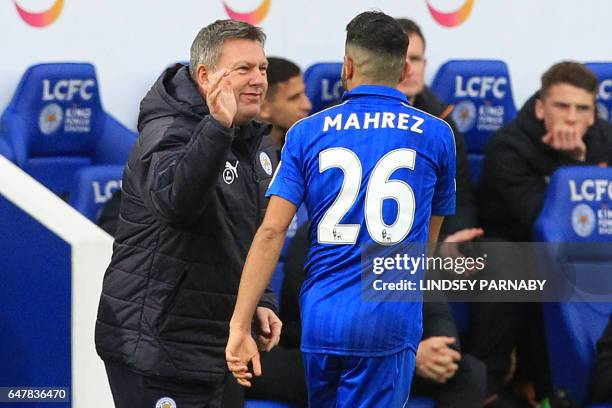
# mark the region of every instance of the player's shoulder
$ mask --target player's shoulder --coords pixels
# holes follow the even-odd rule
[[[414,116],[419,116],[426,121],[426,123],[430,126],[437,128],[441,130],[450,132],[450,134],[454,134],[453,133],[451,126],[444,120],[436,116],[425,111],[403,102],[401,102],[402,107]]]

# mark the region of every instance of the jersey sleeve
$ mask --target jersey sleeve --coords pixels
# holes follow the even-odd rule
[[[432,202],[432,215],[443,216],[455,214],[456,198],[456,183],[455,179],[456,173],[456,151],[453,133],[450,127],[445,123],[441,127],[441,136],[439,140],[442,142],[440,146],[439,159],[436,184]]]
[[[293,127],[288,132],[285,139],[286,140],[281,153],[281,160],[272,179],[269,187],[266,193],[266,198],[275,195],[284,198],[299,207],[302,203],[305,189],[305,184],[303,172],[303,161],[299,144],[299,128]]]

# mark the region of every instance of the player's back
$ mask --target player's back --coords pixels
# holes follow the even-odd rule
[[[302,349],[307,352],[326,352],[355,355],[385,355],[406,347],[417,347],[421,330],[420,303],[382,303],[362,301],[360,296],[362,265],[368,265],[368,259],[362,259],[364,248],[372,245],[389,246],[405,242],[426,242],[433,201],[434,212],[443,215],[454,211],[454,169],[454,145],[452,133],[446,123],[408,105],[405,96],[395,89],[379,86],[360,86],[347,94],[343,103],[305,119],[292,128],[288,134],[281,165],[295,166],[295,178],[303,178],[303,198],[311,220],[311,247],[306,265],[307,277],[302,289],[301,302],[303,329]],[[279,172],[284,178],[279,184],[291,184],[291,169]],[[275,195],[275,181],[270,190]]]

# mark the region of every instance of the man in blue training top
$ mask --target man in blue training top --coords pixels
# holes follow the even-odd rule
[[[455,150],[452,132],[445,122],[409,106],[406,96],[394,88],[409,72],[404,60],[409,39],[399,24],[382,12],[361,13],[348,24],[342,77],[346,91],[342,103],[296,123],[287,134],[279,166],[267,193],[271,197],[264,220],[255,237],[244,267],[236,306],[230,324],[230,334],[226,351],[228,366],[241,385],[249,386],[253,375],[262,375],[257,347],[251,335],[251,321],[257,302],[272,274],[282,246],[286,230],[297,208],[304,202],[311,218],[309,236],[311,245],[306,266],[307,275],[301,291],[302,341],[310,407],[400,407],[407,401],[415,364],[415,354],[422,331],[421,302],[366,302],[361,299],[362,250],[377,244],[387,246],[411,242],[435,242],[444,216],[455,212]],[[247,369],[252,361],[253,374]]]

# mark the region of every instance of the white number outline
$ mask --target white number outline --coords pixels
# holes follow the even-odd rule
[[[340,192],[322,217],[317,228],[317,239],[319,243],[338,244],[355,244],[357,240],[361,225],[359,224],[340,224],[339,222],[353,206],[361,189],[362,167],[359,158],[349,149],[336,147],[321,151],[319,154],[319,172],[322,173],[327,170],[333,168],[339,168],[343,173],[343,183]],[[348,189],[356,186],[347,186],[347,172],[353,168],[345,168],[338,164],[339,159],[348,159],[357,171],[359,177],[353,177],[348,181],[357,184],[354,193]],[[346,193],[351,195],[347,205],[343,204],[347,201]],[[339,239],[334,236],[337,232],[341,234]],[[328,157],[334,160],[327,164]],[[349,238],[342,239],[347,233]],[[340,209],[336,209],[337,205],[341,205]],[[341,155],[342,157],[335,156],[336,153]],[[328,224],[331,228],[327,227]]]
[[[365,209],[365,219],[369,235],[376,242],[383,245],[392,245],[400,242],[409,234],[412,229],[416,207],[414,192],[410,185],[402,180],[389,180],[392,174],[397,170],[401,168],[415,169],[416,161],[416,151],[412,149],[400,148],[389,152],[382,157],[377,163],[372,171],[366,190]],[[376,187],[372,187],[378,177],[377,170],[383,165],[383,161],[389,161],[397,163],[387,171],[383,172],[385,189],[387,190],[394,187],[401,190],[405,186],[408,196],[403,200],[398,194],[394,195],[374,195]],[[400,220],[408,226],[403,229],[404,232],[400,238],[394,239],[392,236],[387,239],[381,234],[381,239],[377,239],[377,234],[372,233],[378,229],[377,221],[383,226],[382,231],[386,231],[386,229],[393,229]],[[393,224],[387,225],[384,221],[382,214],[383,203],[385,199],[392,199],[397,202],[398,211]],[[401,216],[402,208],[406,205],[409,212],[405,222]],[[403,154],[407,154],[406,163],[401,161]],[[375,202],[376,210],[372,211],[369,210]],[[376,218],[372,219],[374,213]]]
[[[375,242],[384,245],[392,245],[402,241],[412,230],[416,208],[416,202],[413,190],[409,184],[401,180],[390,180],[391,175],[400,168],[416,169],[416,151],[412,149],[400,148],[389,152],[382,157],[373,168],[366,190],[364,210],[364,216],[368,233]],[[319,243],[343,245],[355,244],[360,230],[360,224],[340,224],[340,221],[353,206],[360,192],[363,171],[361,162],[352,150],[336,147],[324,150],[319,153],[319,172],[321,173],[332,168],[339,168],[343,173],[343,182],[340,192],[322,217],[317,227],[317,239]],[[386,198],[396,200],[398,211],[393,224],[387,226],[382,216],[383,203]],[[387,165],[387,161],[396,162],[387,170],[383,174],[385,188],[380,194],[371,184],[381,178],[377,173]],[[400,220],[407,226],[400,230],[401,238],[385,237],[387,228],[393,229]],[[408,194],[404,198],[397,194],[387,192],[394,187],[400,191]],[[407,211],[408,217],[404,220],[401,216],[404,207]],[[381,231],[381,240],[371,233]],[[349,161],[349,166],[343,166],[340,160]],[[347,174],[351,185],[347,186]],[[339,239],[335,234],[340,233]],[[350,235],[346,239],[345,234]]]

